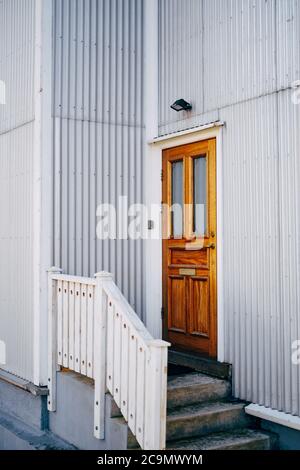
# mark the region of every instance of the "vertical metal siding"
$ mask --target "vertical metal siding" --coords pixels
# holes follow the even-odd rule
[[[241,398],[280,409],[278,390],[282,387],[283,371],[281,359],[281,345],[280,270],[279,213],[279,170],[277,138],[277,95],[271,95],[221,110],[221,118],[226,121],[223,144],[223,194],[224,228],[223,250],[224,256],[224,292],[226,323],[226,360],[233,364],[234,372],[234,393]]]
[[[291,90],[278,94],[278,145],[280,158],[279,163],[279,187],[280,229],[279,235],[280,241],[280,267],[281,317],[282,340],[281,345],[283,367],[282,408],[293,414],[300,415],[300,370],[299,365],[293,365],[291,361],[291,346],[293,342],[300,339],[300,204],[300,164],[299,160],[300,140],[299,130],[300,126],[300,104],[296,105],[292,103]]]
[[[277,85],[279,89],[286,88],[291,85],[292,82],[300,79],[300,6],[299,0],[290,0],[286,1],[282,0],[277,0],[276,5],[277,50],[277,69],[278,81]]]
[[[34,0],[29,0],[25,2],[21,0],[3,0],[0,4],[0,80],[4,81],[6,85],[6,97],[7,105],[0,105],[0,133],[9,131],[34,119],[33,79],[34,73]]]
[[[34,102],[33,91],[34,63],[34,32],[35,0],[1,0],[0,5],[0,79],[6,82],[6,105],[0,105],[0,261],[0,339],[6,343],[7,363],[0,366],[10,372],[29,380],[33,380],[33,279],[32,264],[33,254],[32,211]]]
[[[212,121],[217,120],[219,108],[276,90],[276,4],[274,0],[259,1],[239,0],[160,0],[160,47],[159,51],[160,69],[160,100],[159,131],[160,135],[166,134]],[[192,103],[193,109],[190,113],[183,112],[177,113],[170,109],[172,102],[181,97]]]
[[[100,270],[110,270],[115,276],[116,282],[137,312],[142,315],[143,257],[143,246],[140,240],[120,240],[102,241],[96,239],[96,208],[99,203],[116,204],[120,195],[128,196],[128,204],[143,202],[143,159],[144,131],[142,97],[143,63],[143,0],[54,0],[54,28],[53,32],[54,60],[53,81],[54,157],[55,167],[54,190],[55,197],[54,262],[68,273],[80,275],[91,275]]]
[[[299,136],[300,106],[292,104],[291,91],[286,91],[241,104],[229,107],[221,111],[221,117],[226,123],[224,138],[223,210],[225,223],[224,238],[224,261],[226,332],[226,359],[234,365],[234,393],[241,398],[296,415],[300,415],[300,379],[299,366],[292,364],[292,343],[300,338],[300,312],[299,308],[300,290],[300,211],[299,207],[300,193]]]
[[[299,205],[300,195],[299,134],[300,106],[292,103],[291,82],[300,79],[300,0],[175,0],[160,0],[160,46],[159,50],[160,72],[160,117],[159,130],[161,135],[192,127],[218,119],[225,122],[222,146],[222,170],[224,237],[223,243],[224,263],[225,359],[233,364],[234,393],[237,397],[300,416],[300,367],[292,364],[292,342],[300,338],[300,212]],[[181,96],[193,103],[192,114],[176,113],[168,108],[173,101]]]

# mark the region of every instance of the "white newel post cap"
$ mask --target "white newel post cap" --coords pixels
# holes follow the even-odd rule
[[[95,273],[95,278],[96,278],[103,281],[113,281],[113,275],[111,273],[104,271],[99,271],[101,272]]]
[[[51,274],[52,273],[62,273],[63,271],[62,269],[54,266],[52,267],[51,267],[46,271]]]

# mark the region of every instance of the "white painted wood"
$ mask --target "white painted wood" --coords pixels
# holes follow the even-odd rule
[[[122,414],[127,421],[128,419],[128,398],[129,376],[129,330],[126,317],[122,317],[121,334],[121,391],[121,395],[120,399],[121,403],[121,410]]]
[[[94,419],[94,436],[99,439],[103,439],[105,430],[105,398],[106,388],[110,391],[141,447],[147,449],[162,449],[165,445],[165,433],[167,384],[167,350],[168,344],[160,340],[155,341],[112,280],[111,274],[104,272],[96,274],[96,281],[85,278],[79,278],[81,282],[76,282],[77,278],[60,275],[51,271],[48,282],[49,338],[49,356],[48,360],[49,382],[51,388],[48,405],[50,410],[55,410],[55,383],[56,365],[60,364],[95,380]]]
[[[136,432],[136,410],[137,402],[136,398],[137,380],[137,339],[135,330],[132,328],[130,328],[129,333],[129,369],[130,373],[129,376],[128,399],[128,424],[134,436]]]
[[[74,319],[75,317],[74,324],[74,343],[75,365],[75,371],[80,373],[81,349],[80,331],[81,325],[81,284],[77,283],[75,283],[75,312]]]
[[[87,369],[87,313],[87,286],[82,284],[81,289],[81,320],[80,325],[81,323],[80,338],[80,354],[81,358],[80,365],[80,372],[82,375],[86,375]]]
[[[144,448],[144,437],[145,415],[145,383],[146,375],[145,366],[146,350],[144,344],[141,340],[138,340],[137,345],[137,373],[136,402],[136,427],[135,432],[137,440],[142,448]],[[152,411],[155,413],[155,410]]]
[[[94,313],[95,291],[95,287],[91,285],[88,285],[87,296],[87,377],[94,378],[93,371],[93,365],[94,343]]]
[[[114,377],[113,384],[113,396],[116,403],[118,407],[121,407],[120,397],[121,395],[120,391],[121,383],[121,319],[120,310],[116,307],[114,313],[114,328],[113,332],[114,340],[113,366],[113,373]]]
[[[106,353],[107,363],[106,380],[108,389],[113,396],[114,393],[114,369],[113,371],[114,362],[114,308],[112,300],[108,295],[107,318],[107,346]]]
[[[63,342],[63,297],[62,293],[63,287],[63,283],[62,281],[58,281],[56,285],[57,291],[57,363],[61,366],[63,362],[62,360]]]
[[[47,380],[49,392],[48,398],[47,407],[49,411],[56,411],[56,381],[57,359],[57,304],[56,281],[52,277],[53,273],[59,272],[58,268],[51,268],[48,272],[48,368],[48,380]]]
[[[106,330],[107,326],[107,303],[108,301],[106,293],[104,291],[104,285],[112,281],[112,277],[111,273],[101,272],[95,275],[96,279],[95,304],[94,317],[94,371],[95,385],[94,408],[94,436],[99,439],[104,439],[105,435],[105,403],[106,381],[106,342],[107,334]]]
[[[54,274],[53,277],[53,279],[60,281],[65,281],[77,283],[81,284],[90,285],[96,286],[96,280],[92,278],[78,276],[74,276],[65,274]]]
[[[167,398],[167,370],[168,360],[167,356],[169,343],[159,340],[153,340],[149,346],[147,361],[146,399],[145,434],[144,449],[148,450],[161,449],[165,449],[166,439],[166,420]],[[159,412],[155,412],[152,410],[159,410]]]
[[[62,352],[63,356],[63,367],[68,368],[69,366],[69,283],[65,281],[64,281],[62,285],[62,289],[63,289],[62,293],[63,301],[62,300],[63,309],[62,313],[63,319],[63,348]]]
[[[74,282],[70,282],[69,285],[69,368],[74,371],[75,362],[74,358],[75,350],[75,345],[74,341],[75,337],[75,286]]]

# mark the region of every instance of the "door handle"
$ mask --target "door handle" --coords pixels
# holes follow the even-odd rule
[[[198,251],[206,249],[215,249],[216,246],[215,243],[210,243],[206,245],[200,246],[195,244],[189,243],[191,244],[186,244],[186,250],[191,251]]]
[[[215,249],[215,243],[209,243],[211,244],[205,245],[201,248],[199,249]]]

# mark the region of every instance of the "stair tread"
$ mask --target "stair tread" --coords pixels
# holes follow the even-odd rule
[[[178,419],[190,418],[191,417],[209,414],[218,413],[224,411],[239,409],[243,409],[245,407],[245,403],[240,401],[217,401],[213,402],[207,402],[196,404],[175,408],[168,411],[167,421],[172,421]]]
[[[261,445],[264,444],[268,446],[270,443],[270,436],[266,433],[257,430],[245,429],[240,429],[236,430],[233,430],[229,432],[221,432],[201,437],[174,441],[167,444],[167,449],[205,450],[215,450],[228,449],[236,447],[242,448],[241,446],[253,445],[257,443]]]
[[[207,375],[202,373],[195,372],[195,373],[184,374],[176,375],[168,377],[168,390],[178,389],[196,386],[216,384],[221,384],[227,381],[226,380],[213,377]]]

